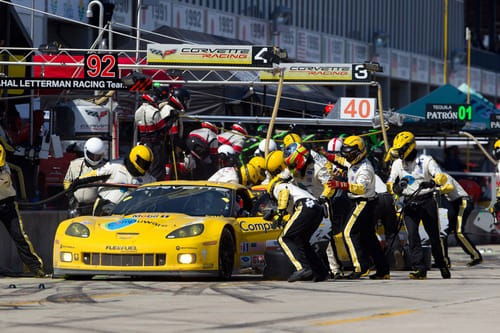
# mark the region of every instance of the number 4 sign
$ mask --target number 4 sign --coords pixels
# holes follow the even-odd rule
[[[361,98],[342,97],[340,100],[340,119],[363,120],[370,120],[374,118],[375,110],[375,98]]]

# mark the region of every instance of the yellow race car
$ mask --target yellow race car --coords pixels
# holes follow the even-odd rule
[[[278,247],[277,238],[282,229],[263,219],[263,206],[258,204],[253,195],[247,188],[239,185],[201,181],[167,181],[148,184],[140,187],[122,200],[115,208],[112,215],[102,217],[82,216],[66,220],[60,223],[55,236],[53,256],[54,275],[70,278],[89,278],[95,275],[115,275],[216,276],[223,279],[229,279],[233,273],[245,269],[261,270],[264,264],[264,253],[266,249]]]

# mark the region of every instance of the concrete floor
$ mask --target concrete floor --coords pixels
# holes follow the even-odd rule
[[[95,279],[90,281],[68,281],[55,279],[14,278],[0,277],[0,332],[157,332],[399,332],[500,332],[500,245],[478,247],[486,252],[484,264],[473,268],[464,267],[467,258],[459,248],[449,249],[453,263],[452,280],[443,280],[437,270],[429,272],[428,280],[414,281],[407,278],[408,272],[395,271],[389,281],[332,281],[320,283],[304,282],[291,283],[261,280],[254,276],[239,276],[232,282],[218,282],[207,280],[176,281],[166,280]],[[39,289],[39,283],[44,283],[45,289]],[[15,284],[17,288],[9,288],[9,284]]]

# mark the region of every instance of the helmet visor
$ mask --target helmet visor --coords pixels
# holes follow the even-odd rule
[[[95,154],[88,151],[86,153],[87,158],[91,161],[94,162],[98,162],[102,160],[103,156],[103,154]]]
[[[351,146],[343,145],[341,149],[341,155],[347,159],[347,161],[351,162],[354,161],[359,154],[360,153],[358,148],[356,147]]]
[[[149,168],[151,164],[151,161],[148,161],[144,159],[139,156],[137,156],[135,161],[140,168],[145,171],[147,171]]]

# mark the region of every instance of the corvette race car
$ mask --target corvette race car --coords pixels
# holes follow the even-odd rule
[[[81,216],[63,221],[59,225],[55,236],[53,256],[54,275],[75,278],[91,277],[95,275],[117,275],[214,276],[224,279],[230,278],[232,273],[246,268],[260,270],[264,264],[264,253],[266,249],[278,247],[277,238],[282,229],[264,220],[262,208],[254,199],[253,194],[243,186],[231,184],[202,181],[167,181],[148,184],[140,187],[122,200],[115,208],[111,216],[98,217],[92,216]]]

